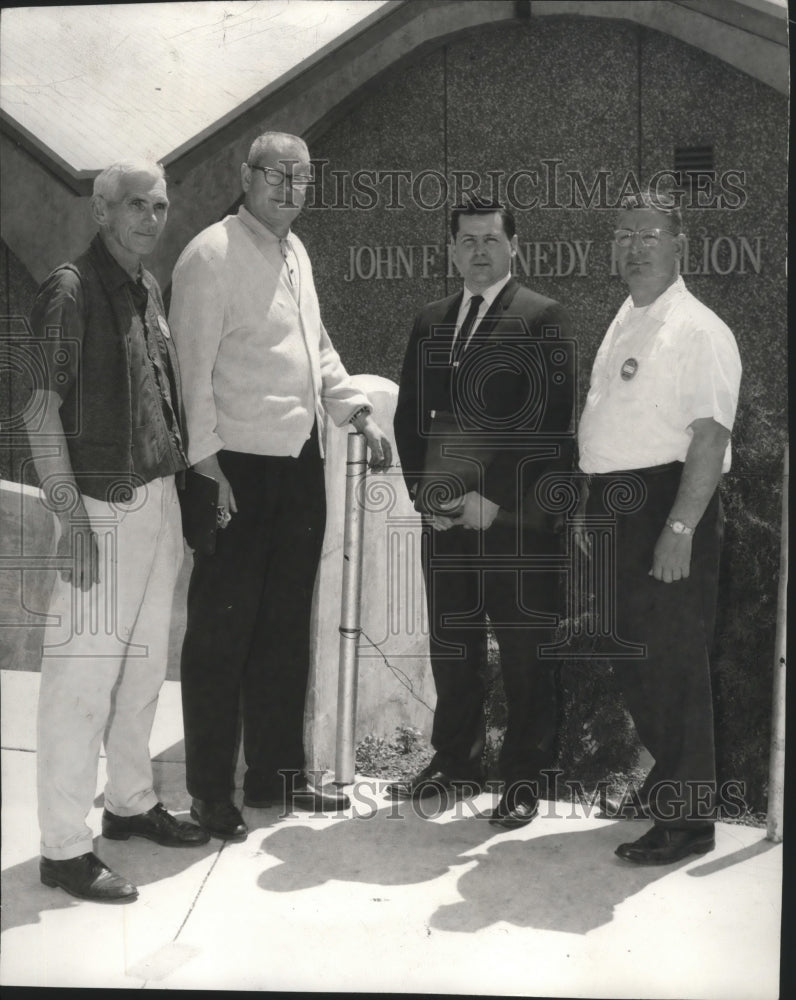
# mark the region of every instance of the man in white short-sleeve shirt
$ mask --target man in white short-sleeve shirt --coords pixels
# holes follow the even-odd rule
[[[618,216],[615,235],[617,266],[631,293],[609,328],[596,357],[578,436],[581,470],[588,475],[587,528],[590,515],[611,515],[616,569],[612,582],[617,641],[644,650],[635,657],[614,660],[613,666],[640,737],[656,761],[640,793],[641,807],[655,824],[638,842],[619,845],[616,853],[625,860],[642,864],[664,864],[713,849],[717,798],[711,688],[708,657],[715,616],[719,556],[723,519],[717,484],[731,462],[730,439],[738,398],[742,362],[729,327],[688,291],[679,272],[685,246],[680,214],[673,201],[645,195],[627,201]]]

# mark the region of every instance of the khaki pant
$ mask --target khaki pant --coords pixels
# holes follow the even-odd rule
[[[174,477],[157,479],[136,490],[130,503],[109,503],[83,497],[99,546],[100,581],[85,594],[57,576],[50,606],[51,622],[45,630],[38,715],[38,800],[42,856],[64,861],[92,850],[92,833],[85,820],[95,798],[100,746],[105,743],[108,778],[104,793],[105,806],[116,815],[129,816],[145,812],[156,804],[149,751],[149,740],[159,692],[166,674],[169,629],[174,586],[183,558],[180,512]]]

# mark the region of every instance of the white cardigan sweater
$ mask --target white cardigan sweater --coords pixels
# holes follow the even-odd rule
[[[281,268],[274,267],[267,242],[277,239],[243,207],[237,216],[229,216],[198,234],[183,251],[173,273],[169,320],[179,355],[187,423],[188,459],[192,465],[224,448],[252,454],[298,457],[317,417],[320,431],[325,410],[340,427],[362,406],[369,405],[367,397],[353,385],[323,325],[308,256],[300,240],[292,232],[288,238],[299,268],[299,299],[298,304]]]

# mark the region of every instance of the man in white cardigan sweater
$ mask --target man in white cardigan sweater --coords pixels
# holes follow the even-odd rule
[[[303,715],[309,664],[309,626],[312,594],[325,525],[325,494],[319,429],[326,413],[339,427],[350,421],[367,439],[374,470],[391,465],[390,443],[372,419],[368,398],[354,387],[323,325],[308,255],[289,227],[302,209],[311,174],[309,151],[300,137],[269,131],[255,140],[240,173],[245,201],[237,213],[199,233],[184,250],[174,269],[170,321],[180,359],[187,419],[188,459],[196,470],[219,481],[219,504],[226,527],[219,532],[214,555],[195,554],[188,599],[188,620],[181,661],[187,788],[193,799],[191,814],[211,836],[242,840],[248,829],[232,798],[238,723],[242,711],[245,760],[244,804],[255,809],[281,803],[314,809],[342,809],[350,803],[343,793],[310,784],[304,772]]]

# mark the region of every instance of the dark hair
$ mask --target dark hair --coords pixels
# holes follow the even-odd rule
[[[496,213],[500,215],[504,231],[509,240],[516,234],[516,225],[513,213],[499,202],[492,202],[481,199],[476,196],[469,196],[464,203],[452,209],[450,229],[454,242],[459,228],[459,221],[462,216],[491,215]]]
[[[645,191],[629,194],[622,198],[619,210],[651,209],[673,221],[675,235],[683,233],[683,222],[676,191],[672,191],[661,193],[650,188]]]

